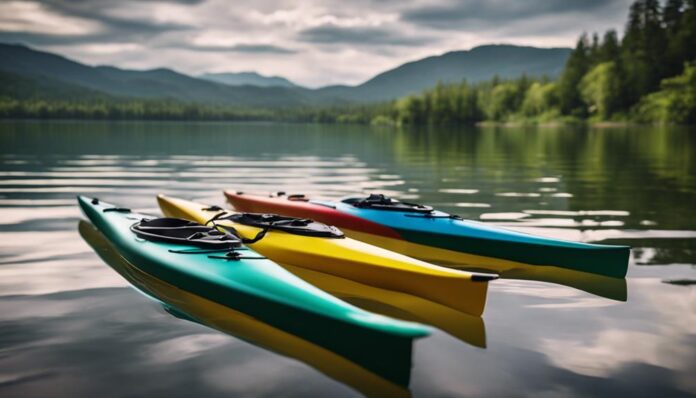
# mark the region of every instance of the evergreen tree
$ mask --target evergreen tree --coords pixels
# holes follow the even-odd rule
[[[669,37],[673,37],[679,29],[680,24],[684,5],[684,0],[668,0],[663,10],[663,20],[666,31]]]
[[[592,40],[591,45],[589,51],[589,59],[591,64],[593,65],[601,62],[600,57],[601,57],[600,50],[600,43],[598,34],[595,31],[592,35]]]
[[[602,62],[615,61],[619,58],[620,54],[620,48],[618,39],[617,34],[615,30],[608,30],[604,35],[599,51],[599,58],[598,62]]]
[[[669,52],[671,61],[676,67],[675,73],[681,73],[684,63],[696,60],[696,0],[687,0],[685,4],[675,31],[669,37]]]
[[[663,10],[663,19],[667,41],[668,40],[665,58],[665,75],[670,76],[680,73],[683,66],[684,59],[682,57],[683,50],[681,49],[677,38],[681,28],[684,4],[684,0],[668,0]]]
[[[650,91],[654,83],[651,75],[655,73],[655,67],[649,63],[652,57],[650,53],[650,45],[646,39],[647,25],[647,18],[656,12],[650,9],[656,2],[653,0],[638,0],[632,4],[629,13],[629,19],[624,37],[622,43],[622,62],[624,66],[625,79],[626,83],[626,91],[623,100],[626,109],[637,102],[641,96]],[[651,31],[653,29],[651,20]]]
[[[560,101],[560,109],[562,113],[567,115],[584,116],[585,112],[583,107],[583,103],[578,90],[578,85],[583,77],[587,72],[590,65],[588,53],[588,44],[586,34],[583,34],[578,41],[575,48],[571,53],[559,81],[558,90]]]
[[[643,40],[645,48],[646,61],[648,65],[647,71],[647,75],[643,77],[646,86],[641,94],[652,92],[659,88],[660,81],[665,76],[664,59],[667,39],[665,30],[662,20],[662,11],[658,0],[644,0],[644,15]]]

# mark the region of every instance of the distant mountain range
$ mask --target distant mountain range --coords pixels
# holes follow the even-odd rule
[[[517,77],[525,73],[532,76],[556,76],[561,71],[570,52],[566,47],[548,49],[507,45],[492,45],[477,47],[469,51],[456,51],[407,63],[382,73],[357,86],[330,86],[317,89],[310,89],[299,86],[282,77],[266,77],[253,72],[208,74],[194,77],[163,68],[147,70],[130,70],[107,66],[88,66],[48,52],[38,51],[22,45],[0,44],[0,95],[16,98],[83,99],[102,97],[151,98],[165,98],[182,101],[253,107],[269,107],[361,103],[388,100],[419,92],[439,82],[458,82],[463,79],[474,82],[490,79],[495,75],[505,78]]]
[[[320,90],[331,95],[354,101],[377,101],[395,98],[418,92],[434,86],[439,82],[448,83],[457,83],[465,79],[469,82],[478,82],[491,79],[496,75],[503,78],[519,77],[524,74],[540,77],[544,76],[555,77],[561,72],[572,49],[566,48],[541,48],[506,45],[485,45],[466,51],[454,51],[438,56],[434,56],[407,63],[382,73],[357,86],[339,86],[327,87]]]
[[[287,79],[279,76],[266,76],[253,72],[229,72],[225,73],[206,73],[198,76],[199,78],[215,82],[232,86],[240,86],[249,85],[263,87],[300,87]]]
[[[280,87],[267,87],[249,86],[233,87],[196,78],[164,68],[140,71],[121,69],[108,66],[88,66],[51,53],[37,51],[21,45],[9,45],[1,44],[0,49],[0,70],[35,81],[34,90],[37,96],[48,95],[52,87],[59,86],[77,96],[80,89],[99,92],[109,96],[143,98],[166,98],[183,101],[212,103],[243,106],[280,106],[313,103],[315,96],[305,96],[304,91]]]

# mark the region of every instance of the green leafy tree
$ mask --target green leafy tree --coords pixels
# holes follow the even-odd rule
[[[684,69],[684,73],[675,77],[664,79],[661,83],[661,89],[643,98],[636,108],[635,113],[638,120],[643,121],[663,123],[671,123],[692,124],[696,124],[696,64],[687,64]]]
[[[618,106],[619,79],[614,62],[604,62],[596,66],[581,79],[580,90],[582,98],[588,108],[589,114],[601,120],[606,120],[615,112]]]
[[[553,82],[544,83],[542,82],[533,82],[525,94],[524,100],[521,105],[520,111],[523,116],[533,118],[541,116],[545,114],[554,115],[559,114],[558,105],[557,84]]]
[[[526,78],[524,82],[514,81],[510,81],[502,82],[492,88],[489,96],[489,101],[486,112],[487,117],[491,120],[496,121],[505,121],[509,119],[512,114],[516,113],[524,97],[523,89],[529,84]]]

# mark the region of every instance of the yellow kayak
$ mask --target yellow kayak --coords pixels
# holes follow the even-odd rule
[[[441,267],[349,238],[323,237],[287,232],[275,229],[267,229],[237,222],[225,218],[236,213],[194,202],[158,195],[158,203],[163,213],[167,216],[187,219],[204,224],[216,217],[215,225],[221,228],[233,228],[244,238],[250,241],[246,244],[257,252],[282,265],[287,265],[311,269],[380,288],[411,294],[474,315],[481,315],[484,308],[488,281],[497,278],[495,275],[469,272]]]

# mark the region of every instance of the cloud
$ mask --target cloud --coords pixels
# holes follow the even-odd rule
[[[153,34],[133,29],[124,31],[115,32],[111,30],[79,35],[67,34],[54,34],[20,31],[4,31],[0,30],[0,41],[7,43],[21,43],[36,46],[76,46],[80,45],[101,44],[124,43],[124,42],[137,43],[144,41]]]
[[[358,0],[351,2],[335,0],[311,0],[300,2],[285,0],[144,0],[0,0],[0,41],[18,43],[57,53],[84,63],[112,65],[123,68],[146,69],[169,67],[191,74],[209,72],[253,70],[268,75],[280,75],[313,87],[329,84],[358,84],[381,72],[409,61],[454,50],[465,50],[481,44],[502,43],[548,47],[573,46],[580,33],[623,27],[631,0],[569,0],[526,0],[522,2],[505,2],[501,0],[427,0],[387,1]]]
[[[450,1],[444,4],[420,6],[408,9],[401,14],[402,20],[420,25],[438,29],[458,30],[479,27],[493,27],[500,23],[525,20],[525,19],[551,15],[556,16],[570,14],[591,14],[600,13],[604,10],[614,10],[618,4],[622,10],[627,10],[627,0],[541,0],[512,2],[501,0],[464,0],[462,1]]]
[[[333,24],[326,24],[319,26],[310,28],[300,31],[298,36],[300,40],[311,43],[332,44],[340,43],[343,44],[366,45],[384,45],[407,46],[417,46],[422,45],[432,40],[427,37],[414,37],[399,35],[390,30],[379,27],[356,27],[340,26]]]
[[[453,46],[458,42],[470,46],[488,43],[502,43],[548,47],[572,47],[582,32],[601,32],[611,29],[622,30],[631,0],[572,0],[568,1],[552,0],[529,0],[518,2],[508,2],[500,0],[465,0],[459,1],[445,0],[428,6],[418,5],[404,7],[400,15],[401,22],[449,39],[445,39],[448,45]]]
[[[42,43],[58,42],[62,44],[75,43],[124,41],[128,40],[139,41],[167,32],[190,29],[191,26],[178,22],[155,18],[147,11],[151,9],[141,3],[117,3],[104,0],[82,1],[47,0],[42,2],[20,1],[11,1],[0,5],[1,14],[11,16],[0,18],[0,31],[26,37]]]
[[[250,44],[238,44],[226,46],[224,45],[197,45],[185,46],[185,48],[196,51],[211,52],[227,52],[250,53],[282,54],[292,54],[297,53],[297,50],[269,44]]]

